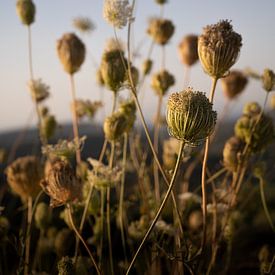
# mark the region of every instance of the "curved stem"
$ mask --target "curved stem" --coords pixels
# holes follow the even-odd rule
[[[78,121],[76,109],[76,95],[74,79],[73,74],[70,74],[71,91],[72,101],[72,117],[73,127],[74,137],[76,141],[77,147],[76,154],[76,158],[77,164],[80,164],[81,160],[81,157],[79,145],[79,138]]]
[[[210,137],[207,137],[205,147],[204,155],[203,159],[202,172],[201,180],[202,192],[202,202],[203,222],[203,232],[201,246],[199,252],[200,255],[203,251],[205,246],[206,240],[206,231],[207,223],[206,225],[207,213],[207,208],[206,189],[206,172],[208,156],[209,147],[210,141]],[[218,78],[213,78],[212,81],[212,86],[209,98],[210,103],[213,103],[214,94]]]
[[[264,190],[264,183],[265,183],[263,179],[264,178],[260,178],[260,189],[261,199],[265,214],[268,221],[274,233],[275,233],[275,227],[272,221],[272,219],[269,212],[266,201]]]
[[[143,247],[145,243],[153,229],[160,215],[164,208],[167,201],[174,186],[177,173],[180,165],[181,157],[183,152],[184,146],[184,141],[181,141],[181,142],[176,163],[174,170],[173,175],[170,182],[169,187],[163,200],[159,208],[155,217],[146,233],[133,258],[127,270],[126,275],[128,275],[136,260],[138,255]]]
[[[123,212],[124,206],[124,199],[125,179],[126,166],[127,158],[127,150],[128,138],[128,134],[126,133],[125,132],[124,137],[123,151],[122,164],[122,172],[121,185],[119,203],[119,216],[121,235],[124,256],[127,263],[127,258],[126,245],[124,227],[124,216]]]
[[[67,204],[67,205],[69,212],[69,219],[72,227],[75,233],[82,243],[87,251],[94,266],[96,270],[97,274],[99,274],[100,275],[101,273],[97,264],[91,252],[86,243],[79,232],[78,231],[73,221],[72,214],[72,212],[70,204]]]

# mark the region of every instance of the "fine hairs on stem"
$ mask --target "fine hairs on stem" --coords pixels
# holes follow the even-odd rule
[[[79,232],[78,231],[73,221],[72,212],[72,210],[70,204],[67,204],[67,207],[69,211],[69,219],[72,227],[75,233],[82,243],[87,251],[92,262],[95,268],[98,275],[102,274],[101,273],[99,268],[91,252],[86,243]]]
[[[184,146],[185,145],[184,141],[181,141],[177,159],[176,163],[171,180],[169,186],[169,187],[161,204],[149,228],[146,233],[133,258],[127,270],[126,275],[128,275],[136,260],[145,243],[153,229],[165,206],[167,201],[174,186],[176,178],[177,173],[180,166],[181,158],[183,152]]]

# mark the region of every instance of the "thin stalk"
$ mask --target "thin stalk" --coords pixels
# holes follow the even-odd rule
[[[27,200],[27,227],[28,229],[26,233],[26,239],[25,256],[25,262],[24,271],[24,275],[28,275],[29,273],[29,267],[30,261],[29,263],[30,257],[30,248],[31,234],[29,234],[29,229],[31,225],[32,217],[32,198],[29,196]]]
[[[184,67],[185,69],[184,79],[183,83],[183,87],[184,89],[187,88],[190,82],[190,77],[191,67],[188,65]]]
[[[106,203],[107,205],[106,209],[107,221],[107,232],[108,238],[109,252],[110,264],[111,270],[111,274],[114,275],[113,257],[112,248],[111,228],[111,222],[110,203],[110,199],[111,191],[110,187],[107,187],[107,199]],[[114,158],[115,144],[113,140],[111,143],[111,153],[109,163],[110,170],[111,168],[112,170]]]
[[[156,152],[157,154],[158,152],[159,143],[159,139],[160,121],[161,109],[163,98],[164,97],[160,96],[158,98],[158,103],[155,121],[154,130],[154,148]],[[161,204],[160,203],[160,187],[159,176],[158,167],[156,163],[156,161],[154,161],[154,178],[155,190],[155,194],[157,205]]]
[[[128,138],[128,134],[126,133],[125,132],[124,137],[123,151],[122,162],[122,173],[121,184],[119,202],[119,216],[121,235],[124,256],[127,263],[126,241],[125,239],[124,224],[124,215],[123,211],[124,207],[124,199],[125,179],[126,166],[127,158],[127,152]]]
[[[136,260],[145,243],[153,229],[164,208],[172,190],[174,186],[176,178],[177,173],[180,166],[181,158],[183,152],[184,146],[185,145],[184,141],[181,141],[177,159],[173,174],[173,175],[170,182],[169,187],[163,200],[157,212],[157,213],[145,235],[134,256],[127,270],[126,275],[128,275]]]
[[[76,107],[76,94],[75,87],[74,78],[73,74],[70,74],[71,91],[72,101],[72,115],[73,129],[74,137],[76,141],[77,147],[76,154],[76,158],[77,164],[80,164],[81,162],[81,155],[79,145],[79,138],[78,121]]]
[[[264,190],[264,186],[265,182],[263,178],[261,178],[259,179],[260,183],[260,189],[261,199],[264,211],[267,219],[273,232],[275,233],[275,227],[274,225],[268,209],[265,196]]]
[[[70,204],[67,204],[67,205],[69,212],[69,219],[72,227],[75,233],[78,237],[84,246],[87,251],[92,262],[96,270],[97,274],[101,274],[100,270],[92,254],[85,241],[82,237],[78,230],[77,229],[74,223],[72,215],[72,210]]]
[[[105,219],[104,218],[105,214],[104,210],[105,200],[105,190],[103,187],[101,190],[100,196],[101,194],[101,207],[100,211],[101,215],[101,235],[100,244],[99,259],[100,265],[102,268],[103,254],[103,250],[104,234],[104,223]]]
[[[34,78],[33,69],[32,52],[32,40],[31,31],[31,27],[30,25],[27,27],[28,31],[28,51],[29,63],[29,67],[30,79],[33,80]]]
[[[207,226],[206,222],[207,216],[207,207],[206,188],[206,172],[208,156],[210,140],[210,137],[207,137],[205,147],[202,170],[201,182],[202,190],[202,202],[203,222],[203,230],[201,246],[199,251],[200,255],[203,251],[205,246],[206,240],[206,232]],[[212,86],[209,98],[210,103],[213,103],[213,100],[216,86],[218,78],[213,78],[212,81]]]

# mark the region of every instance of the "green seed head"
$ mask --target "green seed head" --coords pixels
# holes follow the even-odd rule
[[[65,71],[70,74],[73,74],[79,70],[85,58],[85,46],[81,40],[73,33],[65,33],[57,42],[57,51],[59,59],[62,64]]]
[[[216,123],[217,116],[216,112],[212,110],[212,105],[207,98],[202,92],[195,92],[190,88],[179,93],[173,93],[169,98],[167,106],[166,120],[167,120],[169,134],[177,139],[185,141],[188,145],[196,146],[203,142],[212,132]]]
[[[239,55],[240,49],[242,45],[242,37],[237,33],[233,31],[233,28],[230,22],[226,20],[222,20],[216,24],[207,26],[204,28],[203,33],[199,36],[198,41],[198,50],[199,58],[203,67],[204,71],[212,77],[219,78],[223,77],[236,62]]]
[[[23,24],[28,26],[32,24],[35,20],[35,7],[34,3],[30,0],[18,0],[16,4],[16,11],[18,16]]]
[[[158,73],[154,74],[152,77],[151,85],[156,94],[160,96],[164,96],[167,92],[169,88],[175,84],[175,80],[174,76],[167,71],[165,70],[163,70]]]

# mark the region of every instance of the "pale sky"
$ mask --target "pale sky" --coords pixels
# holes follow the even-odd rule
[[[69,79],[58,60],[56,52],[56,40],[61,37],[63,33],[74,31],[71,23],[73,18],[77,16],[89,17],[96,25],[95,31],[83,37],[88,50],[87,58],[80,71],[75,74],[77,97],[85,99],[95,100],[100,98],[100,93],[103,93],[106,104],[106,113],[110,110],[111,93],[107,91],[99,91],[95,81],[95,70],[91,55],[99,63],[106,39],[113,37],[113,28],[106,23],[102,17],[103,0],[34,0],[37,10],[36,21],[32,26],[33,50],[33,61],[35,78],[40,78],[51,87],[51,97],[47,103],[58,121],[62,123],[71,120],[69,105],[71,100],[70,95]],[[169,0],[164,12],[165,17],[172,20],[176,26],[175,33],[166,49],[166,68],[176,76],[176,85],[172,87],[169,93],[182,90],[183,86],[183,66],[179,61],[177,47],[182,37],[187,34],[192,33],[200,34],[204,25],[213,24],[222,19],[232,20],[234,30],[243,36],[243,45],[239,59],[234,68],[242,69],[249,66],[260,72],[267,67],[275,70],[275,22],[274,18],[275,6],[275,0],[233,0],[229,1],[217,0],[195,0],[191,1],[177,0]],[[26,87],[29,77],[28,69],[27,28],[22,25],[15,12],[15,0],[0,0],[0,33],[1,37],[0,50],[0,132],[24,126],[33,107],[31,99]],[[155,4],[154,0],[137,0],[136,15],[133,31],[134,37],[133,42],[137,45],[141,41],[145,41],[140,51],[141,57],[137,61],[137,67],[146,55],[150,44],[150,39],[146,34],[148,18],[159,14],[159,6]],[[236,116],[246,101],[255,100],[262,104],[264,99],[264,92],[257,81],[250,81],[245,91],[231,111],[231,115]],[[190,86],[197,90],[208,93],[210,88],[210,78],[204,74],[199,63],[192,67]],[[145,98],[143,106],[147,121],[151,122],[157,102],[157,98],[150,87],[150,78],[146,84]],[[214,108],[220,113],[224,106],[224,100],[219,84],[215,96]],[[152,58],[156,60],[153,72],[157,71],[160,67],[160,47],[155,46]],[[118,31],[118,35],[121,39],[126,40],[126,30]],[[102,115],[97,117],[97,120],[103,119]],[[124,91],[122,96],[127,95]],[[36,121],[34,117],[32,124]]]

